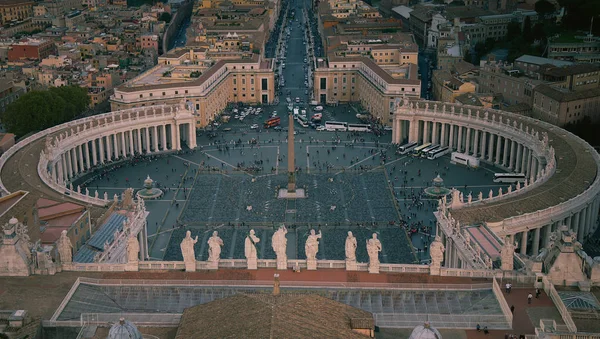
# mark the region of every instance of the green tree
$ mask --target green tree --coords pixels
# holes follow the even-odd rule
[[[535,11],[543,17],[547,16],[546,15],[554,13],[556,10],[555,6],[553,4],[546,0],[540,0],[535,3]]]
[[[172,18],[171,14],[167,12],[163,12],[159,17],[159,21],[163,21],[167,23],[169,23],[170,22]]]
[[[521,35],[521,28],[519,23],[517,22],[510,22],[507,26],[507,32],[506,41],[510,41]]]
[[[559,5],[565,8],[565,15],[562,19],[563,28],[570,30],[580,30],[589,31],[590,27],[591,18],[595,17],[597,22],[600,12],[600,1],[580,0],[558,0]],[[593,27],[593,32],[596,36],[600,34],[600,25],[596,23]]]
[[[17,100],[9,105],[6,110],[0,117],[9,132],[22,136],[32,132],[38,131],[69,121],[86,110],[89,104],[89,98],[87,94],[87,89],[76,86],[68,86],[40,91],[32,91],[22,96]]]
[[[546,38],[546,33],[544,28],[544,24],[540,23],[536,23],[533,27],[532,32],[532,36],[534,40],[541,40]]]
[[[528,15],[525,19],[523,29],[523,36],[526,42],[533,42],[533,37],[531,24],[531,20],[529,16]]]

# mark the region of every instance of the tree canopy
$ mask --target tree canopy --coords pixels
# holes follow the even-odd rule
[[[76,86],[66,86],[62,87],[53,87],[48,90],[37,90],[27,93],[14,102],[9,105],[6,110],[0,117],[9,132],[22,136],[32,132],[39,131],[71,120],[86,110],[89,106],[90,100],[87,94],[87,89]]]
[[[159,21],[163,21],[167,23],[169,23],[170,22],[172,18],[171,14],[167,12],[163,12],[159,17]]]
[[[550,14],[556,11],[556,9],[554,5],[553,4],[546,0],[540,0],[535,3],[535,11],[539,14],[543,16]]]

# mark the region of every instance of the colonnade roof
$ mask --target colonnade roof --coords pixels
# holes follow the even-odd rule
[[[555,149],[556,171],[546,182],[526,192],[511,198],[462,208],[451,212],[454,217],[462,223],[471,224],[481,222],[498,222],[508,218],[545,209],[557,205],[577,196],[589,188],[596,178],[598,170],[598,164],[593,154],[593,149],[581,139],[570,133],[558,127],[528,118],[524,118],[511,115],[510,119],[534,129],[540,133],[547,132],[549,144]],[[495,190],[494,197],[499,193]],[[508,191],[503,189],[504,194]]]

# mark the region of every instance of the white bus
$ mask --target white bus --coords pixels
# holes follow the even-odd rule
[[[468,167],[474,168],[478,168],[479,166],[479,159],[475,157],[461,153],[457,152],[453,152],[451,155],[451,163],[464,165]]]
[[[440,147],[427,153],[427,159],[432,160],[436,159],[450,152],[450,151],[449,147]]]
[[[348,124],[348,131],[355,131],[366,132],[370,132],[371,130],[371,129],[370,125],[366,124]]]
[[[408,143],[403,145],[398,148],[398,153],[402,155],[403,155],[413,150],[417,147],[418,144],[415,142],[410,142]]]
[[[428,153],[437,149],[441,146],[436,144],[431,144],[431,145],[421,150],[420,155],[422,157],[427,157]]]
[[[345,122],[327,121],[325,123],[325,127],[327,131],[347,131],[348,125],[349,124]]]
[[[304,127],[308,127],[308,122],[306,117],[302,115],[298,115],[296,118],[296,119],[301,126]]]
[[[422,152],[422,150],[430,146],[432,144],[430,143],[425,143],[421,145],[415,148],[414,147],[413,154],[418,155]]]
[[[499,183],[515,183],[519,182],[523,183],[524,182],[526,178],[525,174],[521,173],[495,173],[494,176],[494,180],[492,181]]]

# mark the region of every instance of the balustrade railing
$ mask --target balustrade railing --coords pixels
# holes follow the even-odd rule
[[[558,310],[569,331],[575,333],[577,332],[577,328],[572,318],[570,313],[566,307],[564,303],[558,294],[553,284],[549,280],[545,275],[542,279],[543,287],[545,292],[551,299]]]

